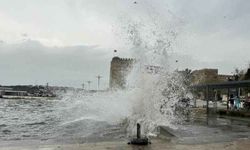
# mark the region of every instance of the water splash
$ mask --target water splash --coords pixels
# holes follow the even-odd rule
[[[165,19],[154,9],[149,5],[144,5],[145,13],[149,15],[141,17],[136,16],[130,17],[124,17],[124,20],[121,25],[121,32],[124,34],[119,34],[126,42],[131,52],[133,57],[137,60],[132,71],[127,79],[127,88],[133,91],[132,97],[128,97],[132,104],[133,113],[128,118],[128,127],[127,129],[128,135],[135,135],[135,127],[137,123],[142,124],[144,134],[148,135],[156,133],[156,126],[163,125],[174,127],[174,123],[183,121],[185,117],[179,110],[186,111],[181,108],[182,103],[180,101],[187,98],[189,94],[187,87],[184,83],[184,78],[181,73],[176,70],[171,70],[172,62],[169,61],[169,53],[177,49],[177,40],[180,28],[179,27],[179,20],[174,17],[170,12],[166,13],[169,18]]]
[[[144,135],[156,134],[156,128],[161,125],[168,126],[174,128],[176,123],[180,123],[184,121],[186,112],[185,112],[187,108],[183,109],[181,105],[182,105],[181,100],[182,100],[188,97],[188,91],[182,79],[182,76],[178,72],[168,73],[165,72],[155,75],[144,73],[140,74],[138,78],[137,82],[135,86],[133,86],[134,90],[133,96],[128,99],[132,99],[134,105],[132,107],[133,113],[128,119],[129,121],[127,130],[129,135],[134,135],[135,131],[135,127],[136,123],[142,124]]]
[[[146,135],[155,134],[157,126],[162,125],[173,127],[176,122],[181,122],[184,118],[182,114],[178,113],[180,100],[181,100],[187,97],[188,93],[186,86],[183,81],[182,75],[175,70],[170,69],[172,64],[169,61],[169,54],[177,48],[177,40],[179,32],[179,20],[174,17],[171,13],[167,12],[169,18],[164,18],[154,9],[149,4],[145,3],[139,9],[141,12],[135,15],[129,14],[124,17],[121,17],[120,22],[116,27],[117,38],[121,40],[126,45],[126,49],[130,51],[132,57],[135,58],[136,62],[131,72],[127,78],[127,89],[125,90],[110,91],[105,93],[96,93],[91,95],[84,93],[74,93],[64,99],[64,101],[71,107],[66,107],[62,111],[66,124],[85,119],[89,119],[101,121],[105,121],[111,124],[116,124],[122,122],[126,122],[127,126],[127,132],[129,136],[135,134],[136,123],[142,123],[142,132]],[[143,13],[143,17],[139,15]]]
[[[123,119],[130,115],[131,109],[131,103],[127,100],[127,96],[131,94],[131,92],[129,91],[118,91],[114,92],[111,91],[107,92],[94,93],[82,92],[68,92],[67,96],[66,97],[65,95],[60,104],[56,107],[61,109],[59,111],[62,117],[64,123],[62,124],[66,124],[79,121],[88,119],[91,120],[101,121],[105,121],[111,124],[116,124],[120,123]]]

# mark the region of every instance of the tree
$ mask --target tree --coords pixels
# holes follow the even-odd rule
[[[235,68],[234,75],[233,74],[234,78],[235,81],[242,80],[244,77],[244,70],[240,70],[239,68]]]
[[[249,67],[244,77],[244,80],[250,80],[250,67]]]

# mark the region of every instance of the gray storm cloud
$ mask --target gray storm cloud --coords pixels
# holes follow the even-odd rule
[[[29,40],[23,43],[15,44],[0,44],[0,63],[1,73],[0,84],[45,84],[48,82],[53,85],[71,86],[80,87],[82,83],[89,80],[93,81],[92,89],[96,89],[95,85],[96,77],[99,74],[103,76],[103,88],[107,87],[107,83],[109,75],[109,63],[113,53],[100,52],[96,46],[80,46],[58,47],[47,47],[36,41]]]

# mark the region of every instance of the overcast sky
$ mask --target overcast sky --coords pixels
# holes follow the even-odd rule
[[[102,88],[108,87],[109,73],[109,65],[112,58],[114,49],[118,49],[118,55],[122,57],[132,57],[130,47],[126,45],[125,39],[120,31],[129,19],[139,19],[144,20],[144,25],[156,21],[156,24],[168,24],[167,28],[173,28],[177,31],[178,35],[175,48],[169,54],[172,60],[178,59],[180,61],[175,67],[196,69],[203,68],[218,68],[220,73],[231,73],[235,67],[244,68],[250,61],[250,0],[179,0],[137,0],[137,4],[133,4],[135,0],[0,0],[0,84],[45,84],[48,82],[53,85],[64,85],[80,87],[81,83],[85,82],[89,80],[93,81],[92,88],[96,88],[96,76],[99,74],[103,76],[102,80]],[[146,22],[143,18],[149,18]]]

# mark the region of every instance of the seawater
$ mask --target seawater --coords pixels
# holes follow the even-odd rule
[[[130,96],[134,97],[134,90],[128,90],[126,91],[112,91],[100,93],[72,92],[65,93],[62,99],[36,99],[30,100],[18,99],[0,99],[0,145],[9,146],[9,145],[56,144],[76,144],[89,142],[112,141],[123,141],[126,143],[131,136],[135,135],[135,123],[139,122],[143,126],[143,134],[151,137],[158,134],[156,128],[159,125],[167,127],[175,136],[171,142],[186,143],[190,144],[201,143],[220,142],[229,141],[241,138],[250,138],[249,119],[239,120],[241,119],[214,117],[208,118],[205,116],[186,121],[171,113],[172,111],[166,109],[166,113],[158,114],[159,108],[154,106],[151,102],[139,102],[135,99],[129,99]],[[157,115],[162,115],[158,119]]]
[[[7,143],[27,141],[34,141],[28,144],[37,143],[41,144],[44,143],[81,143],[93,141],[112,140],[122,139],[126,138],[124,125],[123,125],[121,120],[130,112],[126,109],[128,104],[124,103],[122,109],[120,101],[114,97],[107,96],[105,99],[106,93],[99,94],[81,93],[70,92],[64,95],[65,97],[61,99],[48,99],[44,98],[38,99],[0,99],[0,144]]]
[[[24,141],[35,140],[44,143],[66,143],[81,143],[93,141],[112,140],[125,140],[129,137],[135,135],[135,123],[141,123],[142,125],[144,135],[156,134],[156,127],[160,125],[166,125],[170,126],[177,119],[173,113],[173,107],[175,107],[173,101],[165,102],[162,96],[165,93],[162,93],[161,84],[156,82],[157,88],[153,90],[154,84],[150,82],[150,88],[145,86],[146,89],[137,87],[129,88],[126,90],[120,90],[94,93],[69,91],[61,95],[62,98],[58,99],[57,98],[51,99],[42,98],[38,99],[0,99],[0,142],[17,141]],[[177,95],[172,95],[171,99],[176,96]],[[160,107],[163,103],[165,107]],[[149,80],[146,81],[155,82]]]
[[[23,139],[41,139],[45,138],[50,135],[49,131],[55,127],[61,120],[55,114],[55,103],[58,102],[53,100],[37,99],[32,100],[18,99],[0,99],[0,141],[22,140]]]

